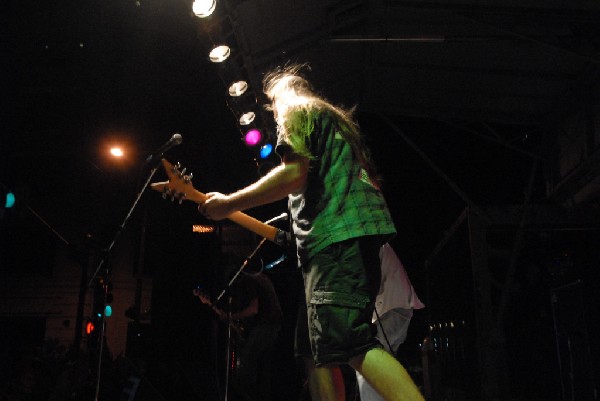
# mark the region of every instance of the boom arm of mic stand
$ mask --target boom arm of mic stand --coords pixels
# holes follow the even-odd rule
[[[107,256],[111,251],[115,244],[120,234],[125,227],[127,223],[145,190],[148,186],[153,177],[157,170],[158,164],[152,168],[148,177],[144,184],[137,195],[131,207],[128,212],[123,221],[119,226],[119,229],[116,233],[113,239],[107,248],[105,254],[100,261],[98,266],[92,275],[88,283],[89,288],[102,267],[106,261]]]
[[[239,269],[236,273],[231,279],[227,285],[221,292],[217,297],[217,301],[219,301],[223,296],[226,292],[232,285],[240,274],[257,252],[264,243],[266,240],[266,238],[263,238],[257,246],[252,252],[245,260]]]

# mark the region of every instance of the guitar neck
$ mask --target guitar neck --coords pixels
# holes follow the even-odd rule
[[[264,223],[242,212],[238,211],[228,216],[227,218],[239,225],[272,242],[276,242],[276,238],[278,230],[277,228]],[[205,194],[195,189],[190,193],[186,194],[186,199],[194,202],[201,205],[207,198]]]

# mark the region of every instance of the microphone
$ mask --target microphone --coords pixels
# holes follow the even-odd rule
[[[149,163],[158,159],[162,158],[163,154],[172,148],[182,143],[182,137],[179,133],[175,133],[169,140],[160,147],[157,151],[152,154],[146,159],[146,163]]]
[[[281,263],[287,259],[287,256],[284,252],[279,258],[272,262],[264,266],[264,270],[269,270],[273,268]]]
[[[284,212],[280,215],[272,218],[269,220],[265,221],[265,224],[269,224],[283,220],[288,218],[288,214]]]

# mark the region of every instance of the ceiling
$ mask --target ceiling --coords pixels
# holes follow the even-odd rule
[[[248,67],[256,73],[289,60],[310,62],[320,88],[333,96],[360,104],[361,111],[468,121],[539,125],[577,101],[589,86],[598,82],[598,64],[600,60],[600,5],[593,1],[351,1],[243,1],[236,7],[233,19],[241,50],[245,53]]]
[[[13,28],[2,35],[8,52],[3,65],[9,77],[3,111],[1,181],[27,195],[27,213],[36,212],[35,220],[71,242],[108,221],[120,223],[148,173],[142,160],[175,132],[183,134],[183,143],[168,156],[193,168],[199,189],[231,191],[258,177],[252,153],[241,143],[239,129],[227,103],[220,69],[207,60],[206,51],[211,40],[230,40],[236,59],[258,97],[262,73],[288,62],[307,62],[311,68],[307,74],[319,91],[336,103],[357,106],[357,115],[386,183],[385,191],[398,226],[414,235],[403,244],[430,251],[467,203],[522,203],[531,168],[549,128],[570,110],[597,100],[600,54],[600,4],[596,1],[400,1],[255,0],[219,2],[213,19],[199,20],[190,14],[190,1],[144,0],[64,0],[56,2],[12,1],[1,7],[3,25]],[[117,167],[100,154],[113,142],[124,143],[136,151]],[[541,198],[544,187],[541,175],[534,187]]]

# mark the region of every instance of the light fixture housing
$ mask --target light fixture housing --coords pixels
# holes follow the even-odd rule
[[[195,15],[200,18],[205,18],[211,15],[214,11],[216,7],[216,0],[195,0],[192,5],[192,10]]]
[[[209,54],[209,58],[211,62],[218,63],[222,62],[228,59],[231,54],[231,50],[229,46],[225,45],[218,45],[211,50]]]
[[[247,82],[243,80],[239,80],[239,81],[234,82],[229,86],[228,91],[229,95],[233,97],[238,97],[242,95],[246,92],[248,88],[248,84]]]
[[[242,114],[239,120],[240,125],[245,126],[250,124],[255,120],[256,116],[256,114],[254,112],[250,111]]]

